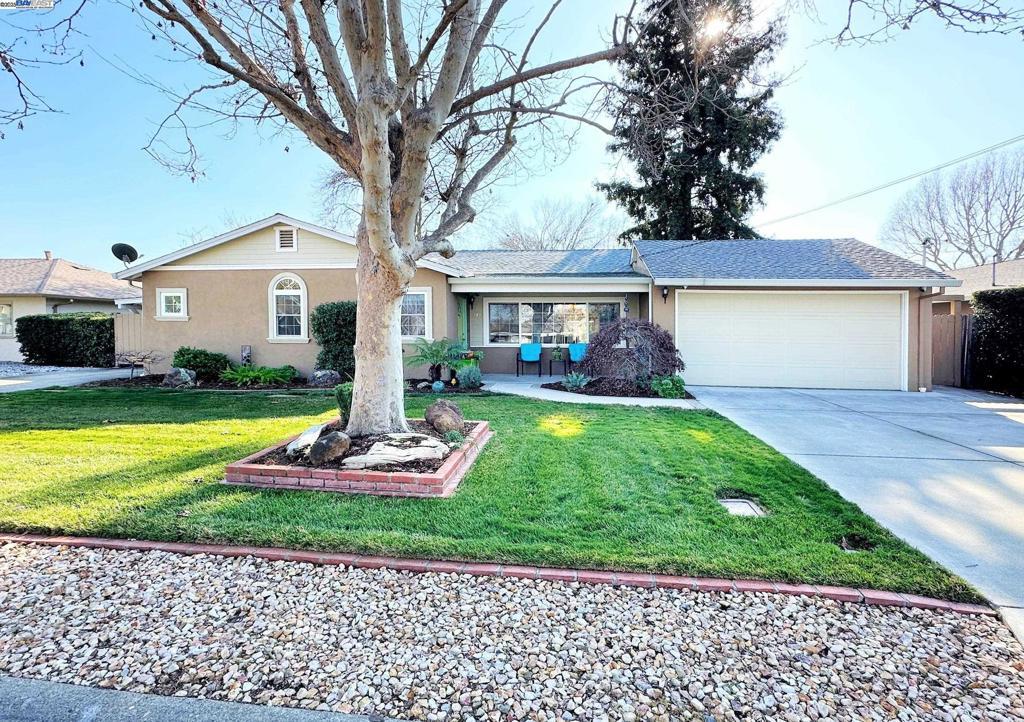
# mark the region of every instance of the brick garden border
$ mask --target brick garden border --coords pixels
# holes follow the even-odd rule
[[[428,498],[432,497],[445,498],[452,495],[484,446],[493,435],[487,421],[468,420],[474,426],[461,447],[452,451],[441,466],[435,472],[423,473],[359,470],[321,469],[291,465],[274,465],[253,463],[259,459],[288,445],[297,435],[252,454],[237,462],[227,465],[223,483],[263,488],[369,494],[375,495]]]
[[[470,562],[419,559],[261,547],[116,539],[107,538],[0,533],[0,543],[17,543],[119,550],[158,551],[188,555],[205,554],[228,557],[250,556],[268,560],[374,569],[384,568],[415,573],[431,572],[531,579],[563,582],[725,593],[754,592],[823,597],[834,601],[944,611],[972,615],[999,616],[995,610],[985,605],[954,602],[905,593],[824,585],[796,584],[758,580],[738,580],[668,575],[663,574],[586,570]]]

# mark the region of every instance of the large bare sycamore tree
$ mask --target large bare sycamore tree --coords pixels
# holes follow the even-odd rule
[[[357,238],[358,305],[355,386],[349,433],[359,435],[406,430],[399,316],[402,296],[416,270],[417,261],[429,254],[452,257],[451,235],[475,218],[474,195],[513,153],[520,132],[552,119],[593,123],[593,113],[580,113],[574,99],[601,91],[603,80],[585,75],[588,66],[620,57],[632,32],[628,16],[609,18],[606,46],[582,55],[534,63],[537,41],[562,0],[547,0],[535,28],[512,32],[511,27],[525,13],[521,3],[496,0],[125,0],[124,7],[138,18],[145,32],[169,44],[176,56],[206,66],[210,79],[180,96],[160,130],[180,132],[175,158],[161,152],[172,145],[155,140],[148,148],[182,173],[195,173],[198,155],[190,134],[189,109],[262,124],[280,123],[318,147],[361,192]],[[36,27],[44,49],[62,48],[60,55],[28,57],[24,39],[0,46],[0,62],[15,82],[15,102],[0,118],[12,122],[49,108],[24,80],[33,63],[66,62],[73,56],[64,51],[78,15],[89,7],[84,0],[66,0],[58,6],[58,17]],[[425,206],[424,188],[438,189]],[[583,1],[573,11],[585,11]]]

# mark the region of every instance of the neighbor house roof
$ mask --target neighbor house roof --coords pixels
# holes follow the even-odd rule
[[[1024,258],[999,262],[996,266],[995,273],[995,285],[993,285],[993,271],[992,264],[958,269],[949,271],[950,275],[963,281],[963,285],[958,291],[968,297],[977,291],[1018,286],[1024,286]]]
[[[0,259],[0,295],[36,295],[87,300],[109,300],[141,297],[141,289],[114,278],[110,273],[60,258],[54,259]]]
[[[628,248],[616,249],[560,250],[525,251],[511,250],[460,250],[447,263],[458,267],[467,276],[639,276],[631,266],[631,252]]]
[[[782,285],[939,286],[953,286],[959,283],[956,279],[855,239],[808,239],[794,240],[753,239],[745,240],[668,241],[658,240],[636,241],[635,246],[640,258],[657,283],[669,285]]]

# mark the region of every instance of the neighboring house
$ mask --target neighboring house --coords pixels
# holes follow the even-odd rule
[[[120,304],[138,303],[142,290],[125,281],[116,279],[110,273],[60,258],[53,258],[50,252],[46,251],[43,258],[0,259],[0,361],[20,361],[22,357],[15,336],[15,320],[24,315],[86,311],[116,312]]]
[[[959,285],[959,281],[858,241],[844,240],[642,241],[622,249],[563,251],[459,251],[452,260],[431,256],[422,259],[403,303],[402,326],[406,340],[447,337],[486,352],[482,371],[514,374],[518,344],[538,340],[544,345],[544,372],[551,347],[586,340],[603,325],[623,316],[648,318],[672,332],[687,367],[685,376],[689,384],[898,389],[917,389],[931,384],[930,330],[932,289]],[[243,346],[251,346],[254,364],[292,364],[305,373],[311,372],[318,351],[309,334],[308,315],[321,302],[356,298],[356,247],[352,237],[279,214],[127,269],[116,277],[143,281],[143,344],[169,359],[176,348],[187,344],[225,353],[238,360]]]
[[[933,304],[933,311],[936,315],[965,314],[973,314],[972,297],[976,291],[1024,286],[1024,259],[1017,259],[948,271],[949,275],[962,281],[962,285],[957,291],[957,295],[935,300]]]

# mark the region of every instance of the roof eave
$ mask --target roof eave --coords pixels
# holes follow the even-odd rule
[[[962,283],[957,279],[921,278],[876,279],[847,279],[833,278],[795,279],[717,278],[706,278],[654,277],[654,284],[661,286],[714,287],[806,287],[897,288],[930,287],[958,287]]]

